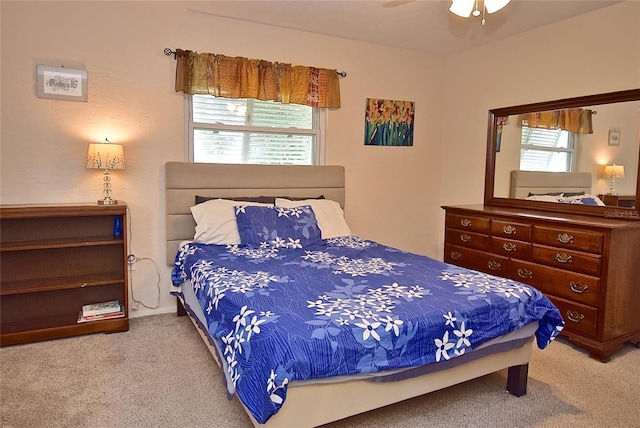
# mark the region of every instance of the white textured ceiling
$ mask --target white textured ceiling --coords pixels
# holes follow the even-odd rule
[[[454,54],[471,48],[615,4],[621,2],[616,0],[513,0],[503,9],[487,16],[486,26],[482,27],[479,18],[461,18],[449,12],[450,0],[353,0],[349,1],[331,0],[291,0],[287,1],[271,0],[230,0],[193,3],[190,12],[224,17],[366,42],[442,55]]]

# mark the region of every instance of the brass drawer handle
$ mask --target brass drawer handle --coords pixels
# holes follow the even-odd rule
[[[464,234],[460,235],[460,237],[461,241],[465,242],[469,242],[471,240],[471,236],[470,236],[466,234]]]
[[[503,227],[503,232],[508,235],[510,235],[516,233],[516,229],[514,226],[508,225]]]
[[[508,252],[511,252],[516,250],[517,248],[516,244],[515,244],[511,242],[508,242],[503,244],[503,249]]]
[[[487,264],[488,268],[495,271],[500,269],[501,268],[501,264],[499,262],[491,260]]]
[[[574,237],[573,236],[566,233],[562,233],[564,234],[558,234],[557,239],[560,242],[564,244],[566,244],[573,243],[574,239]]]
[[[564,253],[557,253],[555,257],[556,260],[560,263],[571,263],[572,261],[572,256]]]
[[[573,322],[577,323],[581,322],[584,318],[584,315],[580,313],[574,311],[568,310],[566,314],[568,319]]]
[[[578,294],[582,294],[588,291],[589,288],[588,285],[577,282],[571,281],[570,284],[570,290]]]
[[[517,271],[518,276],[525,279],[529,279],[532,278],[533,274],[532,271],[523,268],[519,268]]]
[[[462,254],[460,252],[454,251],[450,253],[451,258],[454,260],[458,260],[462,259]]]
[[[460,224],[464,227],[469,227],[471,224],[472,223],[471,220],[467,219],[461,219]]]

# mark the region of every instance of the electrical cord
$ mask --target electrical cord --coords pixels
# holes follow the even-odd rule
[[[156,289],[157,287],[157,301],[155,306],[148,305],[134,297],[133,288],[133,270],[129,268],[129,284],[131,299],[136,305],[140,305],[148,309],[158,309],[160,304],[160,296],[161,292],[160,288],[161,276],[156,262],[150,258],[137,258],[131,250],[127,257],[128,266],[130,266],[139,261],[151,261],[154,265],[157,276]],[[128,226],[128,248],[131,249],[132,231],[132,227],[131,212],[127,204]]]
[[[157,276],[157,280],[156,285],[158,293],[157,296],[157,301],[155,306],[150,306],[137,299],[134,297],[132,284],[133,280],[133,271],[129,270],[130,282],[131,294],[131,298],[135,303],[140,305],[148,309],[158,309],[160,302],[160,291],[161,293],[160,287],[161,277],[156,263],[153,259],[149,258],[138,258],[135,262],[144,261],[150,261],[154,264]]]

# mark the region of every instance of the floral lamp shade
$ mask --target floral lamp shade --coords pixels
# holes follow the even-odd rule
[[[107,170],[112,169],[125,169],[123,145],[106,142],[104,143],[95,143],[89,144],[86,166],[86,168],[101,169]]]

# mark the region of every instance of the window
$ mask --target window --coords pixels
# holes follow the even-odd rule
[[[310,165],[322,163],[323,147],[321,143],[320,116],[320,109],[303,105],[289,104],[251,99],[234,99],[214,97],[209,95],[191,95],[190,102],[189,138],[191,160],[195,162],[216,163],[275,164]]]
[[[562,172],[572,172],[575,168],[575,146],[576,134],[566,131],[558,129],[549,130],[551,129],[529,128],[523,124],[522,130],[520,165],[520,170],[537,171]]]

